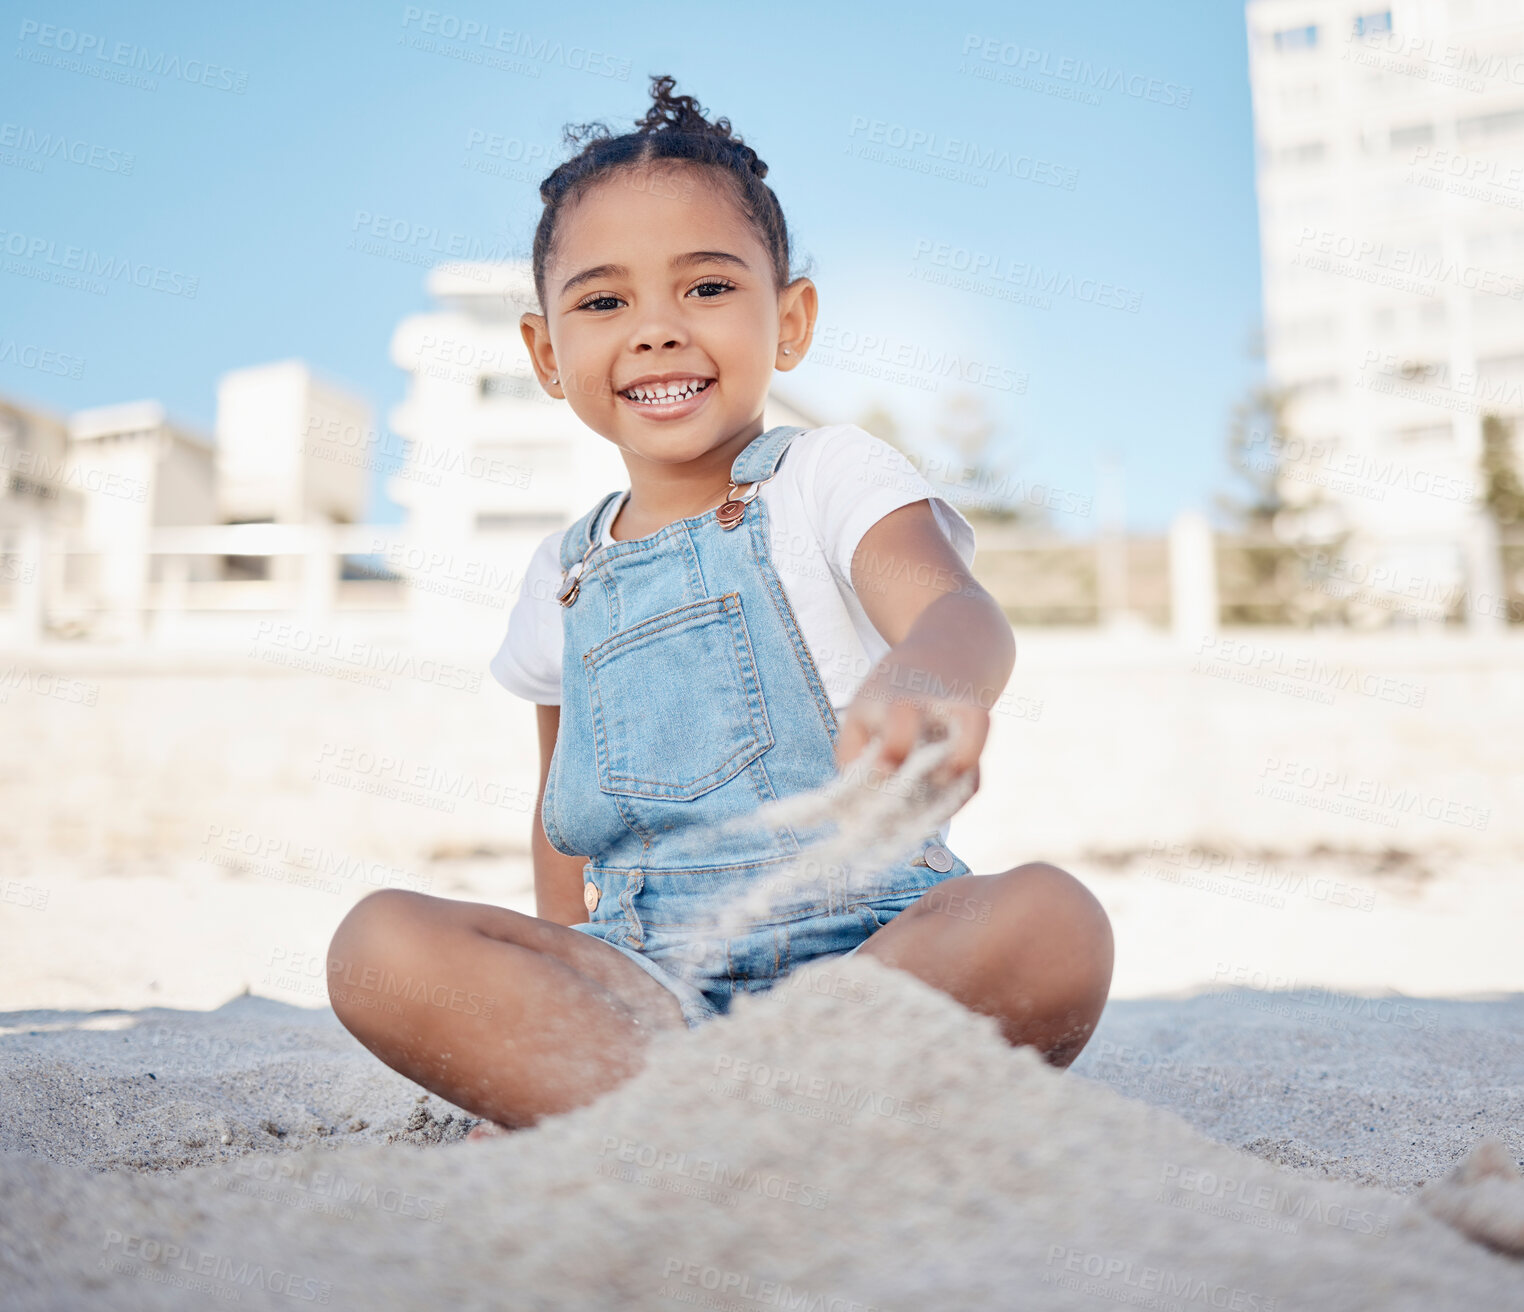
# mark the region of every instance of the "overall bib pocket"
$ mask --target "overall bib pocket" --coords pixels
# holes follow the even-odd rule
[[[598,785],[607,794],[689,802],[731,779],[774,745],[739,593],[730,592],[662,612],[607,639],[590,649],[583,658],[592,708]]]

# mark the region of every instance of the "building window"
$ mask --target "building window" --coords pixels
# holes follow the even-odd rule
[[[1393,436],[1398,443],[1404,445],[1422,445],[1449,444],[1453,438],[1453,429],[1451,423],[1444,423],[1412,426],[1395,430]]]
[[[1388,32],[1392,30],[1391,12],[1387,10],[1358,16],[1354,19],[1353,31],[1355,36],[1359,37]]]
[[[1332,315],[1320,315],[1301,319],[1283,321],[1276,325],[1274,336],[1281,343],[1303,345],[1329,342],[1338,335],[1338,320]]]
[[[1503,112],[1458,119],[1456,123],[1457,136],[1463,139],[1500,135],[1524,128],[1524,108]]]
[[[1315,109],[1321,102],[1321,83],[1317,81],[1304,80],[1282,85],[1279,91],[1282,109],[1291,112],[1299,112]]]
[[[1390,136],[1390,146],[1395,150],[1433,143],[1434,137],[1434,127],[1428,123],[1420,123],[1392,129]]]
[[[1315,48],[1317,41],[1318,29],[1315,24],[1305,26],[1278,30],[1273,33],[1272,39],[1275,50],[1280,53]]]
[[[1279,152],[1279,162],[1286,165],[1301,166],[1319,162],[1326,157],[1326,144],[1322,141],[1306,142],[1283,148]]]

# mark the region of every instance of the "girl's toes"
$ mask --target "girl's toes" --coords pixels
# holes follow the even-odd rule
[[[466,1136],[467,1141],[488,1139],[502,1136],[511,1133],[509,1129],[489,1120],[484,1119],[477,1124]]]

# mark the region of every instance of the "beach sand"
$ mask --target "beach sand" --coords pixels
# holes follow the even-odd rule
[[[1391,726],[1360,698],[1341,711],[1375,778],[1420,784],[1494,810],[1485,830],[1389,814],[1368,823],[1255,793],[1255,778],[1318,729],[1292,700],[1163,667],[1128,674],[1037,654],[1041,718],[995,717],[984,789],[955,817],[950,846],[981,873],[1037,858],[1058,861],[1092,888],[1112,918],[1118,950],[1111,999],[1094,1038],[1069,1073],[1054,1072],[946,998],[865,958],[842,972],[844,998],[784,985],[693,1034],[672,1035],[643,1075],[595,1105],[500,1139],[464,1142],[471,1120],[380,1065],[326,1009],[326,946],[343,913],[373,886],[399,886],[533,911],[527,836],[535,782],[525,706],[408,688],[365,695],[332,678],[221,677],[202,670],[74,671],[99,682],[99,707],[58,712],[15,696],[0,753],[10,803],[0,851],[0,1308],[239,1306],[824,1309],[1149,1307],[1267,1312],[1325,1308],[1524,1309],[1524,1260],[1500,1252],[1524,1229],[1514,1168],[1524,1157],[1524,996],[1520,990],[1519,776],[1507,756],[1499,688],[1464,671],[1427,673],[1434,711]],[[1434,1184],[1463,1161],[1497,1170],[1464,1188]],[[430,782],[392,797],[392,774]],[[1200,747],[1238,743],[1228,763]]]
[[[324,1012],[246,996],[212,1012],[11,1013],[0,1060],[0,1279],[14,1308],[247,1306],[600,1308],[604,1307],[1069,1308],[1116,1302],[1179,1308],[1524,1308],[1524,1265],[1431,1214],[1420,1186],[1491,1135],[1515,1162],[1524,1150],[1524,998],[1477,1002],[1407,1000],[1419,1026],[1393,1039],[1404,1020],[1316,995],[1261,1008],[1253,989],[1183,1002],[1114,1004],[1075,1070],[1063,1074],[1001,1041],[993,1025],[902,973],[860,959],[803,973],[695,1032],[662,1036],[644,1072],[597,1103],[497,1140],[462,1141],[471,1119],[380,1066]],[[1487,1215],[1524,1219],[1524,1181],[1491,1181]]]

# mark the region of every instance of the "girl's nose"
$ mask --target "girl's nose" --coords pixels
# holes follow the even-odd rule
[[[689,336],[682,326],[665,317],[659,318],[654,316],[632,332],[629,344],[631,351],[646,351],[660,349],[676,349],[687,345]]]

